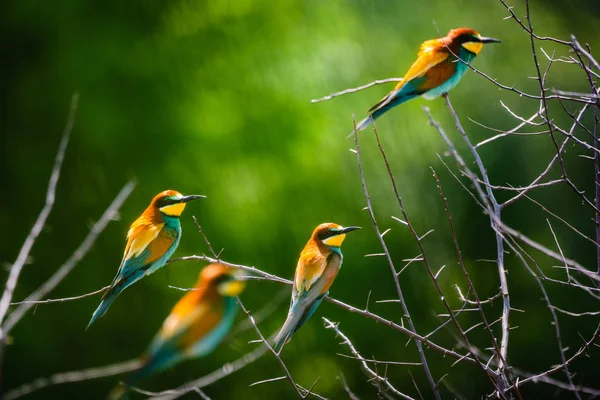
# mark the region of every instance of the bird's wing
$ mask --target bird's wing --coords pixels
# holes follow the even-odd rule
[[[130,228],[127,235],[127,243],[124,254],[124,261],[134,257],[138,257],[155,238],[159,235],[165,224],[161,223],[156,224],[142,216],[133,223]]]
[[[414,79],[424,76],[431,68],[444,61],[450,56],[450,54],[443,39],[432,39],[424,42],[420,48],[417,59],[411,66],[403,78],[402,82],[399,82],[394,90],[398,91],[405,85]]]
[[[299,294],[310,290],[313,285],[323,274],[327,266],[327,258],[321,254],[318,250],[313,251],[303,252],[298,262],[294,282],[294,286],[298,293]]]
[[[434,88],[447,84],[451,81],[452,76],[456,73],[458,64],[456,62],[452,62],[451,59],[443,61],[429,69],[422,78],[415,78],[414,85],[419,92],[424,93]]]
[[[135,221],[131,226],[127,235],[127,242],[122,261],[113,284],[121,278],[137,271],[161,257],[168,249],[174,240],[162,230],[166,224],[162,223],[154,224],[143,216]]]
[[[294,329],[295,332],[314,312],[321,302],[331,286],[337,275],[341,262],[341,257],[336,253],[333,252],[326,257],[321,254],[316,264],[320,274],[310,274],[306,277],[312,279],[303,281],[305,286],[298,291],[293,301],[291,310],[299,316],[298,321]]]
[[[321,296],[327,292],[335,279],[341,263],[341,257],[335,253],[331,253],[327,257],[320,253],[314,253],[308,256],[301,257],[296,272],[296,278],[293,286],[297,289],[293,296],[292,300],[295,305],[300,300],[310,303],[317,297]]]
[[[407,99],[423,93],[423,89],[419,86],[423,82],[417,82],[417,88],[414,84],[416,79],[422,78],[433,68],[447,60],[450,54],[443,39],[435,39],[427,41],[422,44],[418,54],[417,60],[411,66],[403,78],[403,80],[398,83],[394,89],[368,110],[369,114],[384,109],[387,105],[398,101],[399,94],[405,93],[404,101]]]
[[[154,239],[149,242],[146,248],[147,252],[149,253],[145,263],[149,264],[157,260],[161,257],[171,248],[174,243],[176,239],[176,234],[174,231],[167,229],[162,229]]]
[[[198,295],[192,291],[182,298],[173,309],[163,324],[162,328],[152,343],[150,350],[150,354],[156,354],[167,343],[175,345],[179,349],[184,351],[192,346],[216,327],[221,321],[223,317],[223,308],[222,304],[213,304],[207,301],[202,301]]]

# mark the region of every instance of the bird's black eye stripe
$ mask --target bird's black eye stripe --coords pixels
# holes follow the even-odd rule
[[[171,205],[176,203],[176,200],[175,200],[171,198],[163,198],[158,201],[158,207],[161,208],[165,206]]]
[[[478,36],[469,34],[464,34],[459,37],[459,41],[462,45],[464,43],[475,42],[481,42],[481,40]]]
[[[328,238],[339,234],[339,230],[334,228],[330,228],[332,229],[328,229],[319,233],[319,239],[324,240]]]
[[[221,275],[215,279],[216,283],[219,284],[234,280],[234,278],[230,275],[226,274],[222,274],[224,275]]]

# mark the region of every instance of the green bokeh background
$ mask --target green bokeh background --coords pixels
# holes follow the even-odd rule
[[[292,276],[298,255],[315,225],[326,221],[366,228],[346,238],[344,266],[332,289],[332,296],[362,308],[371,291],[372,310],[398,322],[402,315],[399,305],[374,303],[396,296],[388,265],[383,258],[363,255],[382,252],[366,211],[355,157],[349,150],[353,114],[358,118],[394,85],[388,84],[319,104],[310,104],[310,99],[379,79],[401,75],[414,59],[419,43],[459,26],[469,26],[504,43],[485,47],[474,66],[502,82],[539,94],[528,36],[508,15],[499,0],[473,0],[402,2],[357,0],[272,2],[263,0],[120,2],[80,1],[44,2],[24,0],[0,4],[0,31],[2,39],[2,120],[0,224],[3,228],[0,258],[8,266],[15,258],[43,203],[46,185],[74,90],[80,93],[80,107],[58,188],[56,205],[32,253],[31,263],[24,269],[13,299],[21,300],[42,283],[67,259],[128,178],[137,178],[138,186],[121,210],[119,221],[111,223],[72,274],[52,294],[52,298],[84,294],[108,284],[118,268],[128,227],[157,192],[167,189],[208,195],[208,199],[190,204],[182,218],[184,234],[176,256],[208,252],[190,217],[195,215],[225,260],[251,265],[287,278]],[[142,353],[181,293],[167,286],[193,286],[202,264],[187,262],[169,266],[128,289],[89,331],[83,331],[100,298],[37,307],[15,328],[3,362],[2,391],[53,372],[93,367],[129,359]],[[499,281],[494,264],[476,261],[494,258],[495,246],[488,219],[438,160],[447,149],[420,107],[426,104],[467,156],[442,99],[431,102],[418,99],[391,112],[377,124],[409,214],[420,233],[435,229],[425,243],[433,268],[446,267],[439,279],[452,306],[461,306],[452,286],[455,282],[466,288],[457,263],[443,207],[429,167],[437,170],[448,197],[466,262],[482,298],[496,294]],[[321,315],[338,322],[364,356],[400,361],[419,361],[414,344],[396,332],[325,303],[285,349],[283,358],[297,382],[307,387],[320,378],[315,390],[328,398],[348,398],[337,376],[342,372],[360,398],[376,398],[376,391],[363,375],[357,361],[336,355],[348,352],[330,330],[324,330]],[[515,257],[508,255],[509,284],[514,307],[526,313],[511,313],[510,364],[536,373],[560,361],[549,313],[534,282]],[[517,125],[499,102],[528,117],[539,105],[502,90],[470,71],[450,96],[473,142],[494,134],[467,119],[502,130]],[[419,251],[407,230],[390,217],[400,213],[372,133],[360,136],[366,177],[381,230],[393,228],[385,237],[398,269]],[[511,137],[480,150],[493,182],[525,185],[541,171],[554,152],[548,136]],[[595,49],[600,45],[600,6],[596,1],[532,1],[533,24],[539,34],[567,38],[572,33]],[[252,382],[283,375],[276,360],[268,354],[252,365],[204,390],[213,399],[280,399],[294,396],[286,380],[249,388]],[[255,333],[250,331],[226,343],[206,359],[185,362],[159,374],[141,385],[148,390],[165,390],[205,374],[253,349]],[[400,278],[418,332],[427,334],[439,324],[444,309],[421,263],[412,265]],[[433,373],[469,399],[491,392],[488,381],[475,367],[458,365],[434,351],[427,352]],[[533,196],[586,234],[593,235],[592,214],[566,186],[536,191]],[[550,247],[554,244],[544,213],[526,200],[505,210],[504,221]],[[28,398],[103,398],[119,377],[46,388]],[[554,226],[565,254],[586,265],[595,266],[595,248],[556,222]],[[426,398],[432,396],[421,367],[390,366],[386,374],[400,390],[417,397],[410,372]],[[575,65],[556,64],[547,86],[576,91],[587,91],[585,77]],[[250,283],[241,298],[253,312],[279,296],[281,285],[259,281]],[[599,308],[578,291],[547,285],[551,297],[558,307],[579,311]],[[594,316],[584,321],[560,315],[565,343],[574,351],[594,327]],[[575,156],[581,150],[571,147],[570,177],[593,197],[592,162]],[[576,383],[599,386],[595,358],[575,362]],[[286,317],[287,299],[260,326],[267,335],[276,331]],[[521,393],[539,398],[567,395],[542,384],[524,386]],[[455,344],[452,328],[433,335],[435,341],[452,348]],[[566,48],[543,42],[544,51],[568,57]],[[481,329],[471,336],[482,347],[490,345]],[[556,123],[565,125],[568,119],[554,104]],[[500,315],[501,303],[489,306],[490,320]],[[541,257],[538,264],[549,271],[556,262]],[[475,315],[462,315],[465,327],[478,321]],[[513,1],[518,15],[524,15],[523,1]],[[442,386],[444,398],[453,396]]]

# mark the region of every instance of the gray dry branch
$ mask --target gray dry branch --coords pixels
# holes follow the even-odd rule
[[[64,131],[55,160],[48,185],[44,206],[25,241],[20,251],[16,260],[12,265],[6,282],[5,289],[0,300],[0,325],[1,327],[11,302],[12,297],[22,270],[29,257],[32,248],[35,242],[45,225],[46,221],[52,210],[55,202],[56,194],[56,189],[60,175],[65,154],[70,137],[74,124],[79,98],[78,94],[74,94],[72,98],[70,111]],[[0,340],[4,341],[7,334],[0,328]]]
[[[66,125],[56,157],[47,189],[45,204],[34,225],[24,242],[16,261],[12,264],[0,302],[0,365],[4,355],[6,339],[13,328],[23,317],[28,310],[57,286],[89,251],[100,234],[112,219],[114,220],[120,208],[135,186],[135,182],[131,181],[125,185],[97,222],[93,225],[89,233],[81,244],[67,260],[49,279],[23,301],[14,303],[11,302],[21,272],[30,256],[31,250],[41,232],[44,228],[48,217],[55,203],[57,186],[70,136],[73,129],[79,98],[78,94],[73,94],[70,111]],[[8,315],[9,309],[13,305],[17,307]]]

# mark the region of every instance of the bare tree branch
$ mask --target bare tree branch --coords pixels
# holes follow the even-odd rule
[[[30,308],[38,301],[50,292],[64,279],[89,251],[97,238],[111,220],[113,220],[124,202],[133,190],[135,186],[135,182],[130,180],[121,190],[97,222],[93,226],[84,240],[74,252],[45,283],[32,293],[9,315],[4,324],[3,329],[4,333],[8,334]]]
[[[367,205],[367,209],[373,224],[374,229],[386,256],[392,275],[399,301],[400,301],[404,315],[407,320],[410,331],[416,334],[416,329],[410,315],[408,308],[404,299],[403,293],[399,282],[398,275],[385,241],[380,231],[374,214],[365,180],[364,174],[361,162],[359,142],[358,141],[358,135],[355,122],[354,131],[355,152],[357,160],[361,182]],[[420,341],[415,341],[421,359],[422,365],[434,395],[437,400],[441,400],[440,395],[427,363],[426,357]]]
[[[300,399],[304,399],[306,396],[300,392],[299,388],[295,382],[285,364],[278,353],[273,349],[269,343],[264,337],[262,333],[256,324],[252,316],[244,306],[238,296],[236,299],[241,308],[246,315],[249,320],[257,333],[260,339],[272,354],[274,355],[284,372],[287,380],[289,381],[293,388],[296,394]]]
[[[17,257],[16,261],[12,264],[9,275],[7,279],[5,289],[0,300],[0,325],[3,322],[7,312],[22,269],[28,260],[30,252],[45,224],[48,217],[51,212],[55,202],[57,184],[59,179],[66,150],[74,124],[79,98],[79,94],[73,94],[71,102],[70,111],[61,141],[57,153],[47,189],[46,197],[44,206],[26,239]],[[4,340],[7,333],[0,329],[0,340]]]
[[[126,361],[100,367],[68,372],[57,373],[47,377],[39,378],[31,382],[13,389],[3,395],[4,400],[13,400],[34,392],[47,387],[59,384],[78,382],[95,379],[113,376],[128,372],[134,371],[140,367],[141,361],[136,359]]]

